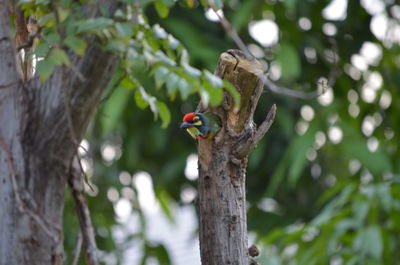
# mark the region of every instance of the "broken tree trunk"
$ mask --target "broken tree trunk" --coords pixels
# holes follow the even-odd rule
[[[198,142],[199,164],[199,187],[200,241],[201,259],[203,265],[250,265],[247,235],[245,189],[245,180],[248,155],[268,130],[274,119],[276,109],[275,104],[270,110],[264,122],[257,128],[253,121],[253,115],[263,89],[262,77],[263,73],[263,65],[252,58],[248,58],[239,50],[229,50],[221,55],[217,66],[216,75],[223,79],[230,81],[241,94],[240,107],[235,107],[232,97],[226,92],[223,104],[217,108],[209,108],[204,111],[217,114],[221,118],[222,128],[218,135],[210,140],[202,140]]]

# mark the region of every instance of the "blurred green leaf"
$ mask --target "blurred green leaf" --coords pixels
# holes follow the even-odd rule
[[[223,1],[221,0],[209,0],[213,7],[217,10],[219,10],[223,8]]]
[[[204,80],[202,84],[204,89],[206,90],[209,97],[208,99],[211,106],[215,107],[219,105],[222,101],[223,97],[223,90],[218,88],[216,88],[210,83],[206,80]]]
[[[299,57],[297,51],[294,46],[290,44],[285,42],[281,42],[279,46],[278,52],[277,55],[277,61],[279,64],[281,68],[281,73],[282,79],[297,79],[299,76],[301,72],[301,66]]]
[[[41,58],[45,57],[45,55],[46,57],[48,53],[50,49],[50,48],[49,44],[45,42],[40,42],[40,44],[35,48],[34,52],[36,56],[36,57]]]
[[[129,23],[115,23],[115,26],[120,37],[124,38],[128,38],[132,37],[133,32],[132,27],[133,26]]]
[[[66,65],[70,65],[70,61],[69,58],[65,52],[65,51],[58,48],[52,48],[49,54],[48,59],[51,63],[57,66]]]
[[[157,190],[156,194],[158,201],[160,204],[161,208],[168,219],[171,223],[175,223],[175,219],[172,211],[171,208],[173,201],[172,199],[165,190]]]
[[[169,124],[171,119],[171,115],[169,110],[165,103],[161,102],[162,101],[157,101],[157,105],[162,122],[162,128],[167,128]]]
[[[161,66],[156,68],[155,67],[155,72],[154,76],[156,85],[156,88],[160,88],[165,82],[169,77],[170,71],[166,68]],[[167,85],[169,95],[173,93],[169,93],[170,89]]]
[[[197,78],[201,76],[201,71],[198,70],[198,69],[191,67],[189,64],[183,63],[182,62],[182,66],[185,71],[193,78]]]
[[[361,136],[359,131],[357,132],[349,123],[342,122],[341,125],[346,136],[340,144],[340,147],[342,151],[346,156],[357,159],[367,168],[370,170],[373,175],[378,176],[384,172],[389,170],[390,171],[392,167],[387,154],[379,150],[372,152],[367,148],[367,143]]]
[[[217,88],[221,88],[223,85],[223,83],[221,79],[213,74],[206,70],[204,71],[205,77],[213,87]]]
[[[182,100],[186,100],[188,97],[192,92],[192,87],[189,83],[188,81],[187,81],[183,78],[181,78],[178,85]]]
[[[166,76],[166,83],[168,95],[172,96],[178,88],[180,80],[179,76],[176,74],[172,72],[169,72],[168,76]]]
[[[65,45],[66,45],[70,48],[77,54],[83,56],[87,47],[87,43],[82,39],[72,35],[68,35],[65,39],[64,41]]]
[[[381,256],[382,256],[383,246],[380,227],[376,225],[371,225],[359,231],[359,232],[354,242],[353,247],[356,251],[360,251],[362,255],[363,254],[371,255],[375,260],[380,260]]]
[[[38,25],[41,26],[51,27],[55,25],[55,18],[54,13],[50,13],[48,14],[39,18],[37,22]]]
[[[110,98],[106,102],[103,108],[103,113],[101,121],[102,128],[104,132],[109,132],[114,130],[121,121],[121,118],[126,108],[129,101],[128,100],[130,96],[132,91],[125,88],[126,87],[118,86],[113,92]]]
[[[154,4],[155,6],[155,8],[158,14],[161,18],[166,18],[168,16],[169,12],[169,8],[167,4],[165,4],[163,0],[155,0]]]
[[[50,76],[53,72],[56,66],[52,61],[46,60],[42,60],[37,63],[37,71],[39,72],[40,80],[41,82],[45,82]]]
[[[61,7],[60,7],[57,9],[59,21],[61,24],[69,15],[69,10],[65,9]]]
[[[315,134],[317,130],[317,127],[315,123],[310,123],[308,128],[306,132],[302,136],[298,136],[293,142],[289,149],[291,159],[289,163],[288,180],[288,185],[293,188],[297,183],[301,174],[304,169],[307,162],[307,153],[314,144],[315,140]]]
[[[100,17],[96,18],[91,18],[84,20],[76,21],[77,29],[77,33],[88,32],[95,32],[104,28],[110,26],[114,24],[113,20],[108,18],[103,17]]]
[[[149,105],[148,102],[143,99],[140,91],[138,90],[136,90],[134,96],[135,94],[135,100],[136,104],[140,109],[144,109]]]

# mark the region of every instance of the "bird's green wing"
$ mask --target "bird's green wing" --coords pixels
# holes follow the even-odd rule
[[[212,136],[214,136],[220,131],[221,127],[221,122],[220,118],[216,115],[211,113],[204,113],[203,115],[207,118],[209,129],[210,127],[210,132]]]

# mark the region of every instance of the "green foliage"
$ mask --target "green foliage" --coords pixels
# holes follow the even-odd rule
[[[171,100],[175,100],[178,91],[184,101],[192,93],[198,93],[204,101],[205,106],[209,103],[213,106],[219,105],[222,99],[224,85],[222,80],[207,71],[200,71],[190,66],[188,53],[181,43],[157,24],[150,27],[144,14],[132,2],[129,6],[131,11],[116,10],[114,16],[106,17],[96,17],[86,18],[83,12],[79,10],[77,5],[69,1],[63,1],[56,4],[40,1],[26,1],[21,4],[27,15],[34,15],[38,17],[38,23],[42,28],[43,38],[34,52],[37,58],[43,59],[38,65],[38,71],[41,81],[46,81],[51,75],[57,66],[69,67],[70,61],[67,52],[70,48],[77,55],[83,56],[87,48],[87,40],[95,37],[103,49],[120,55],[120,63],[126,76],[122,81],[127,89],[137,89],[134,93],[137,105],[142,109],[149,106],[156,118],[160,116],[163,123],[161,128],[166,128],[170,121],[170,114],[167,105],[152,95],[152,87],[161,88],[165,83],[167,94]],[[168,16],[169,9],[175,1],[158,0],[154,2],[154,7],[162,19]],[[145,88],[140,81],[150,75],[154,75],[154,83]],[[230,85],[229,90],[237,101],[238,94]],[[137,16],[137,21],[132,21],[131,16]],[[129,81],[132,86],[127,88]],[[47,47],[52,47],[49,52]]]
[[[301,68],[299,57],[297,53],[297,51],[291,44],[287,43],[281,43],[279,49],[277,53],[277,61],[280,65],[282,69],[282,79],[292,79],[290,78],[296,79],[299,77]]]

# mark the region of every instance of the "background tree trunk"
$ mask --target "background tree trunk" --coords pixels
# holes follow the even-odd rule
[[[48,81],[42,84],[36,77],[25,83],[19,77],[16,60],[16,46],[10,33],[8,7],[9,0],[0,0],[0,198],[0,265],[17,265],[30,264],[34,265],[63,264],[63,237],[62,228],[64,197],[64,192],[72,158],[76,154],[77,143],[81,140],[87,125],[98,103],[103,90],[107,86],[116,64],[115,56],[93,47],[88,48],[84,57],[70,55],[71,62],[86,80],[79,79],[74,71],[64,67],[57,68]],[[96,10],[100,4],[113,10],[116,1],[97,1]]]
[[[202,265],[249,265],[247,230],[246,217],[245,180],[248,154],[252,150],[268,129],[274,119],[275,107],[272,108],[266,120],[257,131],[253,119],[253,114],[260,96],[263,89],[262,77],[263,73],[263,65],[253,59],[247,58],[242,52],[235,50],[231,50],[221,55],[216,72],[218,76],[231,82],[241,94],[240,108],[235,108],[231,97],[227,92],[221,107],[204,110],[217,114],[221,118],[223,127],[220,132],[214,139],[198,141],[199,165],[199,187],[200,242]]]

